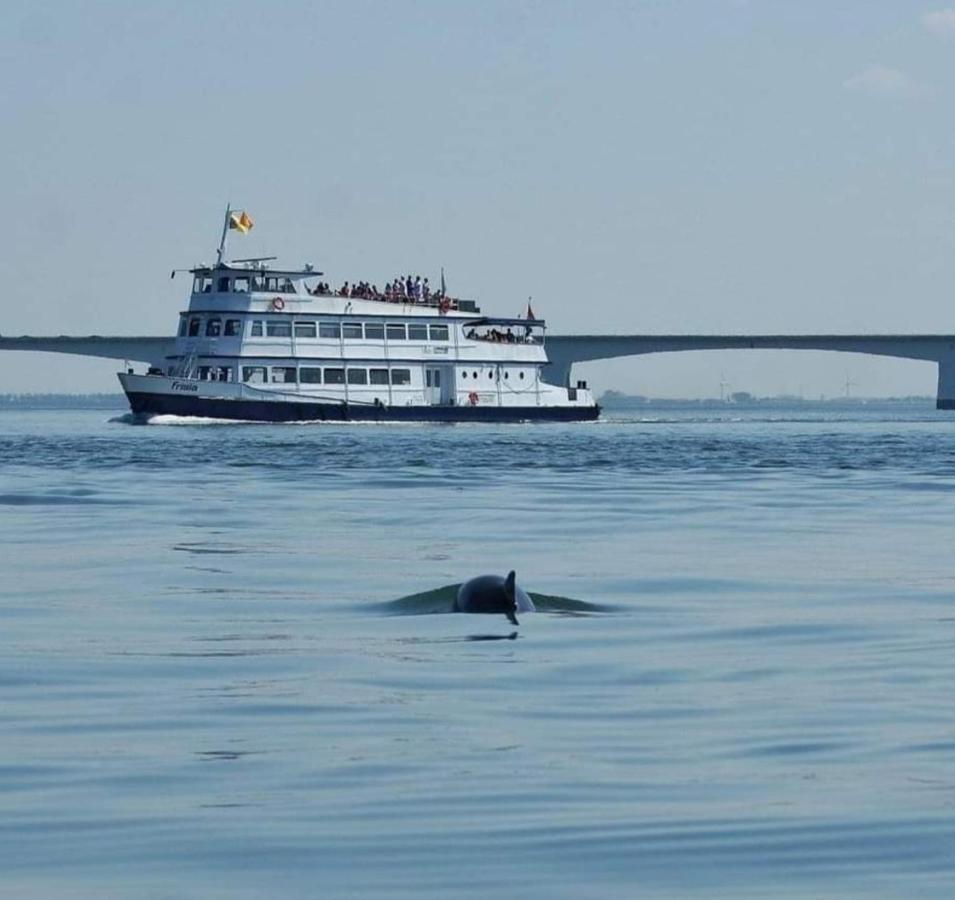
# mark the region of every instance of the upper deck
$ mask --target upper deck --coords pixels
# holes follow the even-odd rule
[[[296,270],[273,269],[265,266],[262,260],[253,260],[243,266],[241,261],[213,266],[200,266],[189,270],[193,278],[189,312],[303,312],[339,315],[377,315],[473,317],[481,313],[475,301],[452,297],[428,290],[426,280],[422,291],[420,278],[415,286],[408,280],[408,289],[397,290],[398,278],[383,291],[363,281],[353,286],[347,282],[335,291],[321,279],[322,273],[309,266]]]

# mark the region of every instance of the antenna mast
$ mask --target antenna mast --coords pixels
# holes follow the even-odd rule
[[[231,212],[231,204],[227,203],[220,243],[217,252],[217,267],[222,265],[229,227]]]

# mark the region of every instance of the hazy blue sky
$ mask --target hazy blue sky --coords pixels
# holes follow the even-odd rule
[[[718,2],[271,2],[5,3],[0,38],[0,174],[3,203],[0,230],[3,334],[171,334],[188,284],[167,279],[170,268],[212,259],[226,199],[251,211],[257,228],[233,248],[242,255],[275,252],[287,263],[314,262],[334,280],[378,280],[409,270],[434,277],[443,263],[453,292],[478,298],[491,313],[516,314],[529,297],[555,333],[955,331],[955,8],[902,2]],[[735,389],[839,394],[849,372],[861,393],[934,392],[935,365],[852,356],[775,352],[682,354],[624,360],[585,369],[597,389],[612,386],[658,395],[714,395],[722,372]],[[0,390],[114,390],[113,363],[0,352]]]

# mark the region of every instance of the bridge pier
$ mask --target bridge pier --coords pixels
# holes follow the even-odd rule
[[[938,381],[936,405],[937,409],[955,409],[955,352],[940,355],[938,366]]]

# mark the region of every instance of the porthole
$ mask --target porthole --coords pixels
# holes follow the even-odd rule
[[[489,379],[493,379],[493,370],[489,370],[488,375]]]
[[[508,371],[505,371],[504,374],[504,378],[507,379],[508,379],[509,375]]]
[[[522,372],[519,373],[519,378],[522,379],[524,378],[524,373]]]
[[[466,370],[465,372],[462,373],[462,378],[465,379],[468,377],[467,374]]]
[[[472,374],[472,377],[476,379],[478,376],[478,374],[475,370]]]

